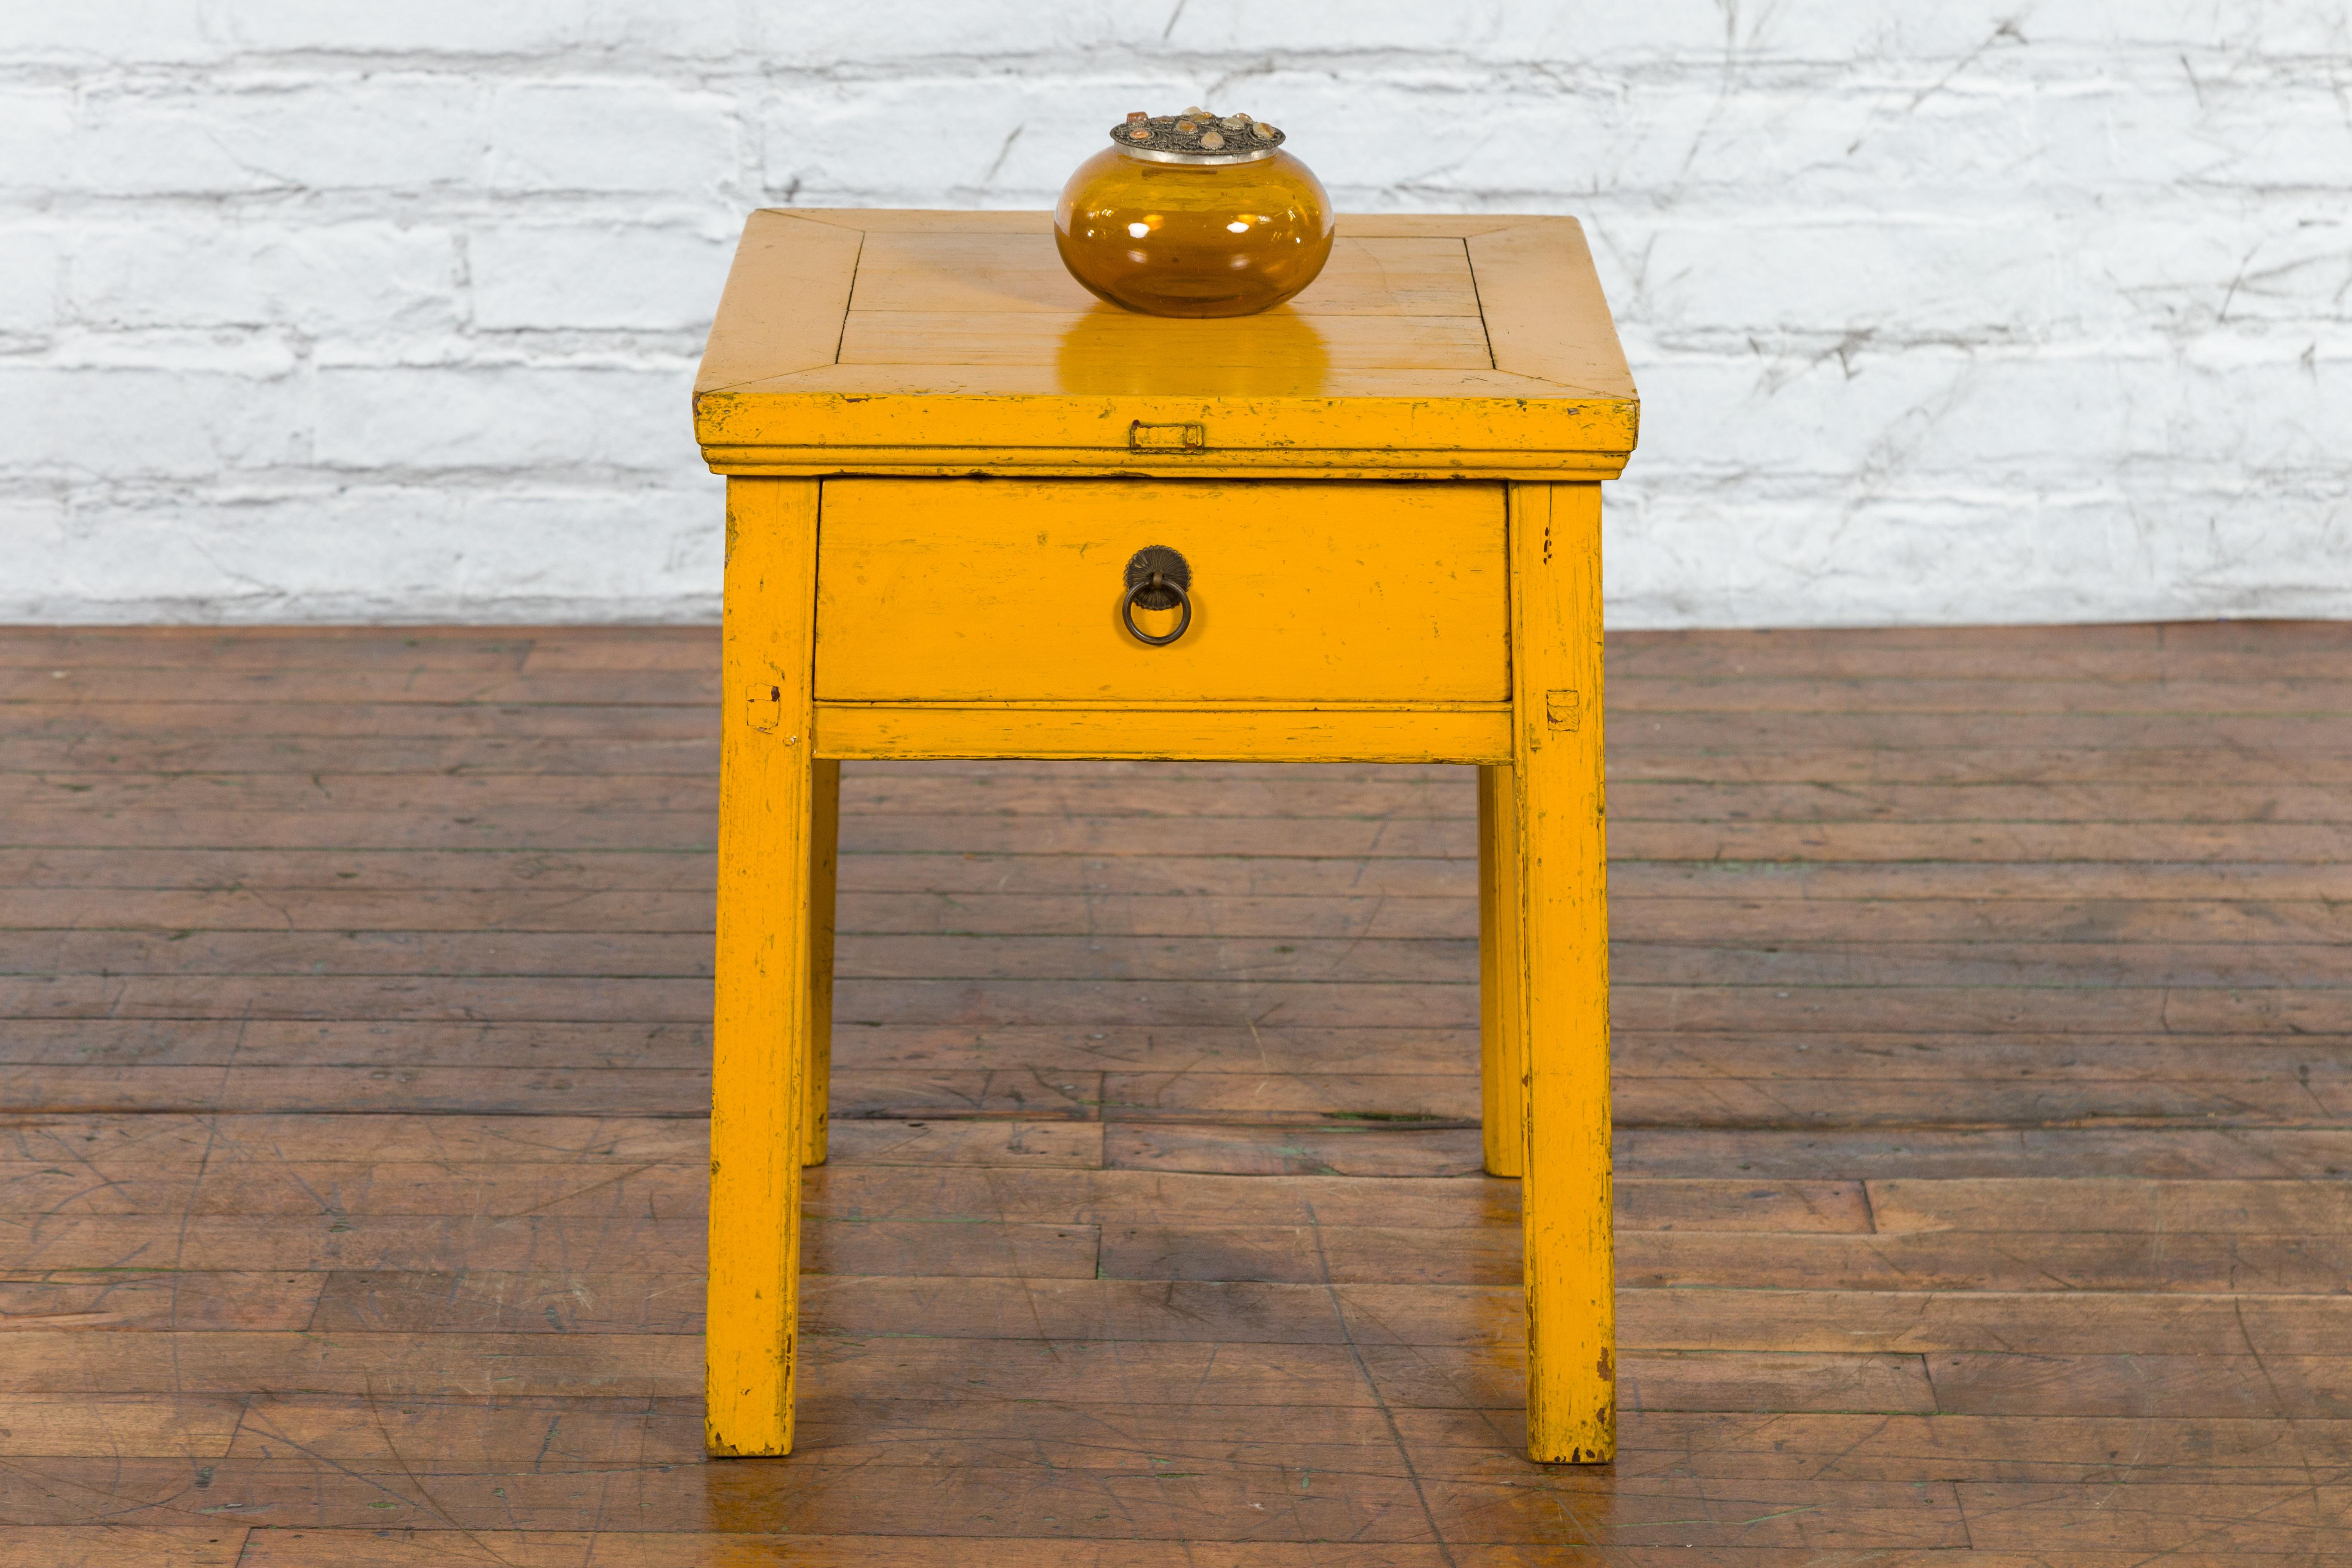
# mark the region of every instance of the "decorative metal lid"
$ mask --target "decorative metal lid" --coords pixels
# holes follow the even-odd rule
[[[1124,123],[1111,128],[1110,138],[1122,153],[1139,160],[1192,164],[1226,164],[1250,163],[1272,157],[1286,137],[1277,128],[1242,113],[1219,116],[1194,106],[1179,114],[1153,117],[1142,111],[1129,111]]]

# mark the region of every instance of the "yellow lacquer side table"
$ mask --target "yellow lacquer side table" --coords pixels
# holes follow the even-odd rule
[[[1524,1181],[1530,1457],[1575,1463],[1612,1458],[1615,1426],[1603,812],[1599,481],[1618,476],[1635,442],[1638,402],[1579,225],[1565,217],[1346,217],[1326,272],[1291,303],[1257,316],[1191,321],[1135,316],[1093,300],[1061,268],[1046,213],[761,211],[746,226],[695,390],[697,437],[728,488],[708,1357],[708,1446],[714,1455],[783,1455],[793,1446],[802,1164],[824,1159],[837,771],[841,759],[1074,758],[1476,763],[1479,767],[1483,1097],[1487,1170]]]

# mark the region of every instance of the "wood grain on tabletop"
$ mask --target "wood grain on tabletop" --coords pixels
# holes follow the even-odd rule
[[[1519,1185],[1477,1174],[1475,784],[1466,767],[851,763],[845,771],[833,1163],[808,1173],[801,1453],[782,1463],[708,1464],[699,1454],[717,637],[705,630],[27,630],[0,635],[4,1100],[0,1444],[10,1464],[0,1563],[851,1563],[932,1568],[972,1559],[1140,1568],[1182,1539],[1192,1561],[1244,1568],[1557,1562],[1563,1552],[1779,1567],[1851,1550],[1883,1564],[2303,1561],[2351,1552],[2352,985],[2347,985],[2346,627],[2242,626],[1624,636],[1610,647],[1622,1455],[1608,1470],[1548,1473],[1520,1458]]]
[[[921,215],[799,209],[754,213],[747,222],[697,385],[696,419],[706,458],[721,472],[812,475],[838,470],[840,447],[859,447],[861,472],[1125,472],[1201,476],[1614,478],[1633,443],[1639,405],[1580,226],[1560,216],[1415,220],[1343,216],[1330,266],[1295,300],[1247,322],[1137,317],[1088,299],[1056,268],[1049,214]],[[1129,451],[1135,423],[1215,428],[1168,458]],[[1362,403],[1412,398],[1409,426]]]
[[[852,315],[915,312],[1066,314],[1091,310],[1097,300],[1075,280],[1060,259],[1049,233],[1042,228],[1016,238],[988,232],[869,232],[848,307]],[[1375,315],[1427,318],[1478,318],[1479,296],[1462,241],[1450,237],[1402,236],[1366,238],[1343,236],[1335,239],[1329,258],[1310,289],[1287,307],[1292,313],[1310,315]],[[1200,321],[1190,325],[1233,330],[1228,321]]]

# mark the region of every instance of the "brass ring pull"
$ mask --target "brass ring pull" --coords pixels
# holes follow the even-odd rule
[[[1125,573],[1126,590],[1121,604],[1121,619],[1129,633],[1148,646],[1162,647],[1174,643],[1188,631],[1193,615],[1189,591],[1191,577],[1189,565],[1179,552],[1168,547],[1153,545],[1138,552],[1129,562]],[[1182,613],[1176,628],[1164,636],[1155,636],[1140,630],[1133,617],[1136,608],[1150,610],[1181,609]]]

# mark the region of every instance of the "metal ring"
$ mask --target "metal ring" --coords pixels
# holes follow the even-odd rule
[[[1278,146],[1230,154],[1212,154],[1171,152],[1121,144],[1114,141],[1114,145],[1126,157],[1139,161],[1197,166],[1212,166],[1243,164],[1271,159],[1279,150]]]
[[[1183,586],[1161,573],[1153,572],[1148,578],[1129,587],[1122,600],[1121,615],[1126,629],[1140,642],[1156,647],[1171,645],[1183,636],[1191,623],[1192,612],[1189,595]],[[1135,623],[1133,613],[1138,595],[1153,588],[1165,589],[1177,595],[1182,613],[1177,628],[1164,636],[1154,636],[1141,631]]]

